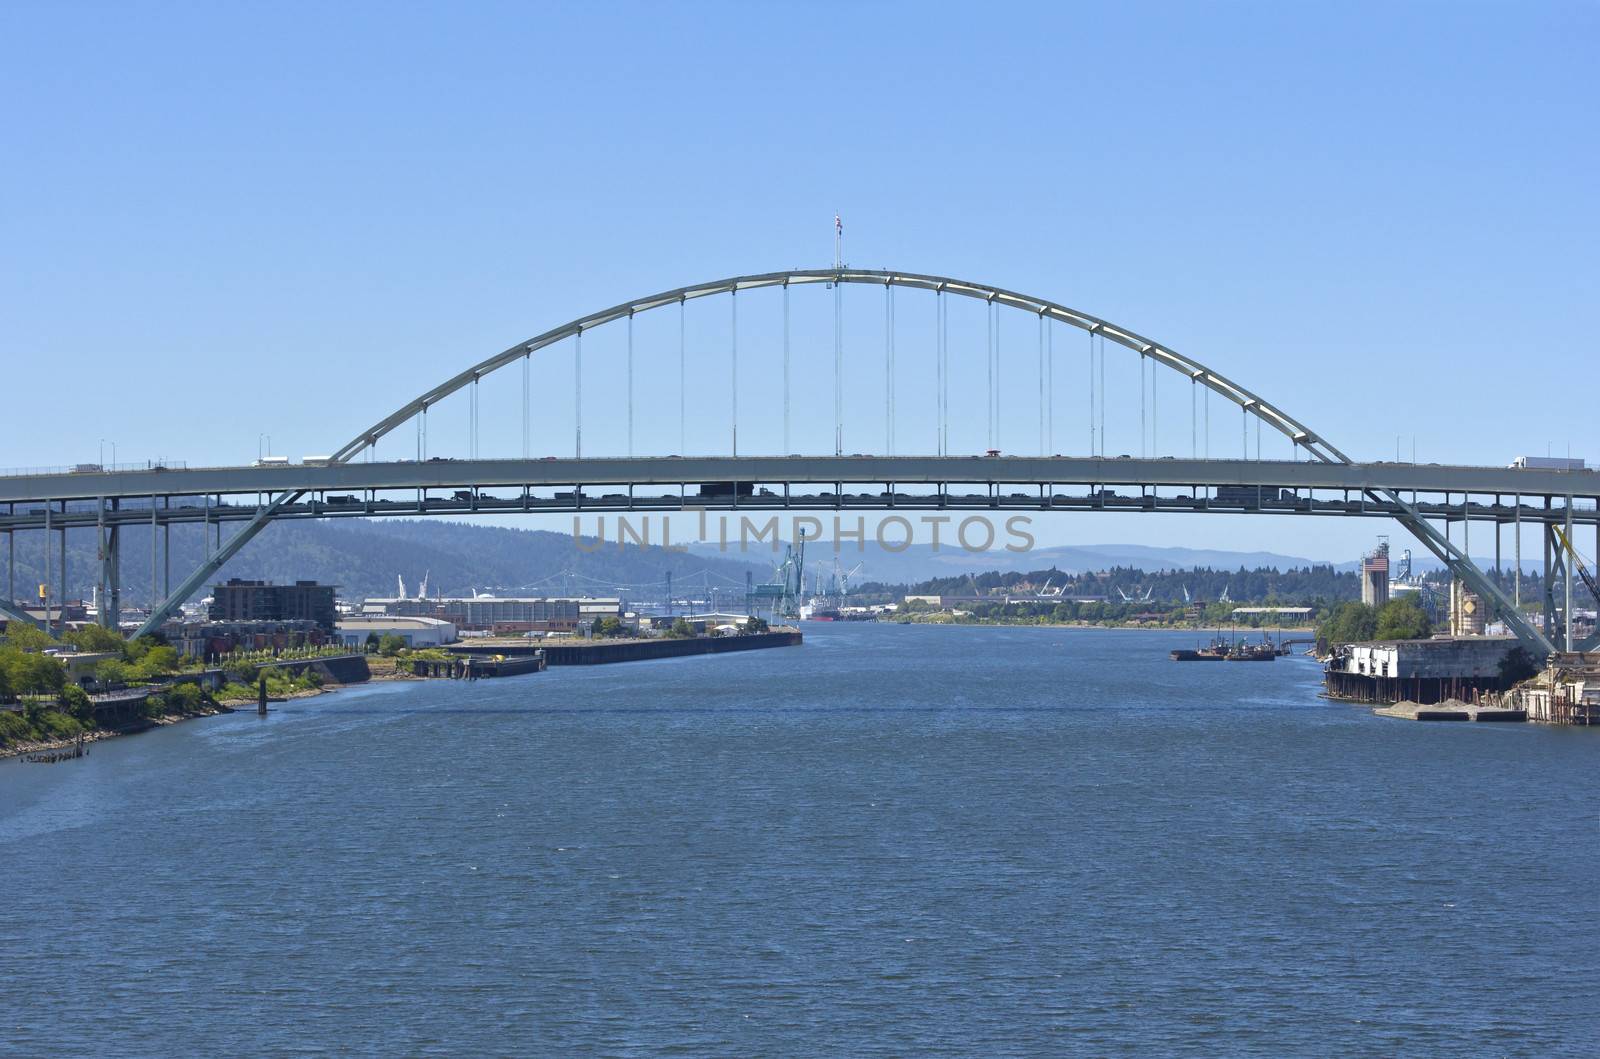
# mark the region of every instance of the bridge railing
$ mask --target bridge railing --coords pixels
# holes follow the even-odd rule
[[[189,468],[186,461],[157,459],[143,461],[120,463],[86,463],[73,465],[7,468],[0,468],[0,477],[34,477],[77,474],[132,472],[162,470],[185,470]]]

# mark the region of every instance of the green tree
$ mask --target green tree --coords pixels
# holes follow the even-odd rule
[[[592,627],[595,635],[602,637],[613,637],[621,635],[624,631],[623,623],[616,617],[610,616],[595,619]]]
[[[59,661],[51,656],[35,653],[17,653],[9,664],[10,680],[14,694],[36,695],[57,692],[66,684],[65,669]]]
[[[753,634],[758,633],[764,633],[770,631],[770,627],[767,621],[757,616],[749,616],[744,623],[745,632]]]
[[[1415,639],[1425,638],[1430,634],[1431,626],[1427,615],[1409,595],[1391,599],[1377,613],[1374,638],[1382,640]]]
[[[241,659],[233,659],[224,664],[223,671],[225,678],[228,682],[249,686],[255,683],[257,675],[257,668],[252,664]]]
[[[68,632],[63,639],[83,652],[122,652],[125,646],[125,641],[117,632],[99,625],[89,625]]]
[[[394,633],[386,633],[381,636],[379,644],[379,652],[386,657],[395,657],[406,648],[406,640],[401,636]]]
[[[65,711],[77,720],[86,724],[93,721],[93,704],[87,693],[80,687],[74,684],[67,684],[61,690],[59,697],[60,704]]]
[[[682,617],[678,617],[673,622],[667,634],[669,637],[679,639],[692,637],[694,635],[692,626]]]
[[[1317,635],[1319,643],[1324,649],[1334,644],[1371,641],[1377,634],[1377,615],[1373,608],[1358,602],[1347,602],[1339,605],[1319,628]]]
[[[179,669],[180,660],[176,649],[166,645],[158,645],[149,649],[139,663],[137,669],[140,676],[148,678],[169,674]]]
[[[36,651],[55,645],[56,641],[50,637],[48,633],[34,625],[18,621],[10,621],[6,627],[5,640],[9,645],[20,649]]]
[[[133,680],[136,673],[135,667],[118,659],[104,659],[94,666],[93,675],[98,684],[104,687],[112,687],[124,685]]]
[[[367,653],[377,653],[381,648],[381,639],[378,633],[374,630],[369,632],[366,638],[365,645],[365,649]]]

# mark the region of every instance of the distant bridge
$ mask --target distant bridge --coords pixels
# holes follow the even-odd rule
[[[324,463],[277,466],[118,470],[0,476],[0,523],[12,557],[17,532],[61,533],[92,526],[99,535],[105,612],[116,614],[120,579],[120,527],[203,524],[209,558],[173,588],[165,575],[158,590],[156,542],[152,537],[151,590],[163,598],[140,631],[154,630],[268,523],[279,519],[441,514],[712,510],[981,510],[1233,513],[1395,518],[1481,597],[1535,655],[1594,646],[1571,640],[1571,571],[1552,529],[1595,524],[1600,545],[1600,473],[1352,461],[1322,436],[1260,396],[1198,362],[1129,330],[1054,302],[982,284],[922,274],[836,268],[744,276],[667,291],[582,317],[503,350],[429,389],[352,438]],[[832,455],[750,455],[739,452],[739,298],[757,290],[781,291],[783,311],[783,452],[790,449],[790,289],[820,287],[834,292]],[[683,408],[685,345],[680,317],[687,302],[727,295],[730,313],[730,436],[725,454],[634,456],[634,317],[678,306],[679,409]],[[845,453],[843,291],[850,284],[884,291],[884,441],[879,454]],[[1473,523],[1493,526],[1497,563],[1502,527],[1515,525],[1518,559],[1523,522],[1542,527],[1546,573],[1543,626],[1532,622],[1466,555]],[[626,397],[612,402],[627,424],[610,423],[612,437],[626,437],[629,456],[583,456],[583,338],[593,330],[617,322],[627,327],[626,363],[608,363],[606,382],[626,382]],[[531,459],[529,381],[535,355],[559,343],[571,344],[575,374],[573,455]],[[1038,455],[997,454],[1001,426],[1025,420],[1002,395],[1001,311],[1022,314],[1037,333]],[[896,425],[896,290],[931,299],[932,341],[919,350],[918,379],[932,382],[918,427],[931,453],[896,455],[904,430]],[[970,432],[978,418],[976,373],[955,382],[948,331],[949,303],[956,296],[985,305],[988,454],[952,452],[951,421]],[[1088,454],[1055,454],[1055,333],[1064,326],[1087,334],[1087,418],[1075,424],[1088,438]],[[522,456],[479,458],[478,393],[484,378],[522,364]],[[1106,455],[1105,353],[1107,345],[1139,360],[1138,457]],[[471,459],[429,457],[428,412],[463,390],[469,396]],[[1158,366],[1189,384],[1189,454],[1163,456],[1160,430]],[[1241,459],[1210,459],[1212,394],[1241,411]],[[416,432],[416,460],[370,460],[378,441],[411,424]],[[1296,460],[1261,460],[1261,425],[1290,441]],[[1130,430],[1135,413],[1130,402],[1118,405],[1111,424]],[[15,599],[14,557],[8,570],[8,602]],[[1559,601],[1551,586],[1564,578],[1567,592]],[[1255,423],[1255,458],[1250,458],[1250,423]],[[225,540],[220,525],[239,524]]]

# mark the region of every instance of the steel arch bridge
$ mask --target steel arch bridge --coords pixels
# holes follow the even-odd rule
[[[1379,515],[1394,518],[1486,602],[1532,652],[1547,656],[1558,647],[1449,536],[1450,522],[1493,521],[1498,526],[1528,520],[1547,526],[1558,523],[1600,523],[1593,505],[1600,492],[1593,473],[1556,477],[1485,468],[1421,469],[1356,463],[1306,423],[1212,368],[1136,332],[1051,300],[957,278],[895,271],[835,268],[746,275],[668,290],[585,315],[501,350],[425,391],[350,438],[321,466],[26,475],[0,481],[0,500],[9,502],[8,537],[21,529],[95,526],[101,534],[102,578],[115,593],[118,525],[237,521],[242,526],[174,589],[170,587],[138,633],[156,629],[269,523],[280,518],[471,511],[672,510],[671,496],[640,504],[635,486],[677,482],[680,506],[686,506],[685,483],[768,481],[783,483],[783,495],[732,497],[731,506],[907,508],[981,506],[1063,510],[1170,510]],[[633,321],[638,315],[725,294],[732,301],[733,434],[727,455],[610,460],[584,459],[582,449],[582,344],[584,335],[615,321],[627,321],[630,450],[633,396]],[[821,286],[834,291],[834,455],[753,457],[738,452],[738,296],[747,291],[781,289],[784,307],[785,450],[788,446],[789,290]],[[895,290],[931,293],[935,304],[936,454],[917,456],[844,454],[842,293],[847,285],[883,288],[886,299],[885,334],[887,448],[894,448]],[[476,454],[476,393],[483,380],[570,339],[574,347],[576,428],[573,460],[528,460],[525,390],[523,460],[425,461],[428,412],[453,395],[471,390]],[[1039,322],[1040,458],[997,457],[976,465],[950,451],[951,384],[948,307],[956,297],[983,303],[990,326],[988,415],[991,445],[1004,412],[995,385],[1000,365],[998,311],[1011,310]],[[1150,364],[1151,419],[1155,417],[1157,367],[1174,373],[1208,398],[1214,394],[1242,411],[1245,460],[1105,458],[1105,401],[1095,405],[1095,370],[1103,390],[1106,346],[1140,358],[1140,445],[1145,439],[1145,364]],[[1053,334],[1062,325],[1087,334],[1090,353],[1090,457],[1061,457],[1046,452],[1046,400],[1052,436],[1054,423]],[[418,460],[382,464],[357,461],[406,424],[417,426]],[[1295,461],[1259,461],[1262,425],[1292,442]],[[566,503],[533,501],[533,486],[570,483]],[[1103,487],[1110,482],[1141,485],[1138,505],[1125,504]],[[520,502],[480,496],[482,486],[521,485]],[[1237,489],[1256,486],[1256,498],[1218,502],[1210,487]],[[1057,495],[1062,483],[1090,484],[1086,505]],[[330,489],[366,489],[359,504],[328,502]],[[379,490],[416,489],[415,504],[378,499]],[[587,499],[585,484],[626,486],[626,493]],[[846,483],[886,483],[888,489],[848,497]],[[985,482],[984,495],[951,493],[950,483]],[[1155,496],[1158,489],[1184,484],[1194,491],[1177,498]],[[1257,424],[1257,460],[1248,460],[1248,423]],[[1002,494],[1006,483],[1038,486],[1038,494]],[[835,488],[814,493],[790,489],[798,483],[833,483]],[[441,503],[427,489],[469,486]],[[173,497],[206,497],[198,516],[193,504],[171,505]],[[932,492],[900,494],[895,483],[932,486]],[[255,493],[255,503],[224,505],[221,498]],[[1315,500],[1316,489],[1342,491],[1342,501]],[[43,500],[46,506],[17,515],[17,504]],[[97,502],[95,510],[68,510],[71,500]],[[148,508],[124,509],[121,502],[148,501]],[[1523,503],[1529,496],[1546,500],[1543,509]],[[1546,595],[1547,630],[1554,602]],[[1191,397],[1191,439],[1197,429]]]

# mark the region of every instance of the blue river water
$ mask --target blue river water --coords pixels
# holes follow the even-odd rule
[[[375,685],[281,705],[265,720],[245,711],[97,744],[88,760],[49,766],[0,761],[0,1054],[307,1054],[456,1055],[1600,1055],[1598,732],[1523,725],[1419,724],[1320,699],[1314,662],[1175,664],[1166,655],[1193,635],[1092,630],[810,624],[803,648],[578,669],[493,681]]]

